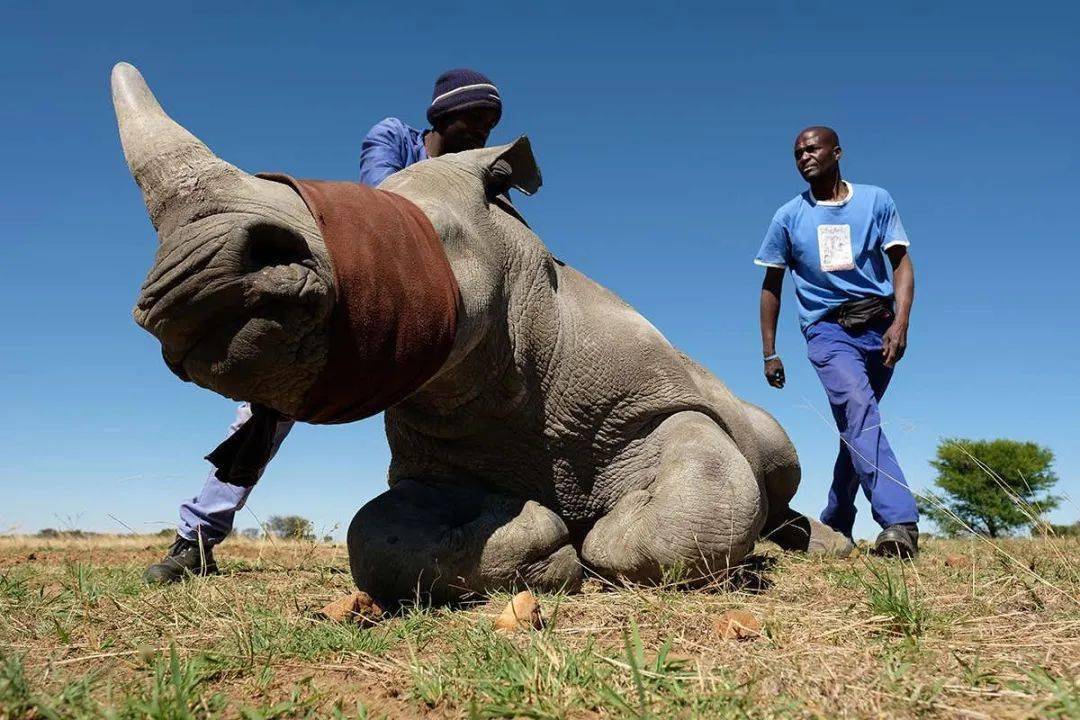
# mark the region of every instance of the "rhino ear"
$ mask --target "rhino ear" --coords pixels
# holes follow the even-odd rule
[[[490,160],[487,166],[487,177],[486,184],[490,193],[498,195],[513,187],[527,195],[533,195],[542,185],[541,174],[533,155],[530,142],[527,136],[521,136],[514,143],[502,147]]]

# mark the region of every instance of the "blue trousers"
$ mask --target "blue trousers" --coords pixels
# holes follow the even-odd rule
[[[177,528],[178,535],[195,542],[201,535],[203,543],[212,546],[222,541],[231,532],[235,515],[244,505],[254,487],[242,487],[221,482],[211,470],[199,495],[180,505],[180,522]],[[278,423],[272,448],[271,459],[295,423],[293,420],[283,420]],[[251,415],[250,405],[244,402],[238,408],[235,420],[229,428],[227,436],[234,434]]]
[[[882,428],[878,406],[894,372],[883,364],[882,335],[888,325],[879,323],[858,332],[849,331],[834,322],[820,321],[806,328],[808,355],[826,391],[841,438],[827,505],[821,516],[823,523],[850,537],[856,515],[855,498],[860,486],[870,502],[874,520],[883,527],[899,523],[914,523],[919,520],[916,503]]]

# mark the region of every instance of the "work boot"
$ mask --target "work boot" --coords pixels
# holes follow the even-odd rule
[[[878,556],[911,559],[918,555],[918,529],[916,523],[901,523],[888,526],[880,533],[871,552]]]
[[[212,554],[212,547],[204,543],[201,548],[199,542],[185,539],[178,534],[164,559],[148,567],[142,577],[147,584],[169,584],[181,581],[191,575],[209,575],[218,573],[217,566]]]

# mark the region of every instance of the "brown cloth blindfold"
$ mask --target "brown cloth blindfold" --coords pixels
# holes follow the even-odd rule
[[[289,185],[301,196],[317,222],[329,252],[336,283],[336,301],[329,323],[329,345],[326,365],[308,393],[295,419],[319,424],[352,422],[378,413],[412,394],[437,372],[449,356],[456,334],[460,291],[439,238],[427,216],[413,203],[398,195],[356,183],[296,179],[279,173],[258,176]],[[262,467],[270,460],[274,429],[281,416],[269,408],[253,405],[253,417],[207,457],[216,467],[219,480],[245,486],[254,484]]]

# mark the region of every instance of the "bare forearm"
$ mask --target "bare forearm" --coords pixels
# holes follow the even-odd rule
[[[777,325],[781,301],[780,299],[785,271],[779,268],[768,267],[762,284],[759,307],[759,316],[763,353],[765,357],[775,354],[775,341]]]
[[[886,250],[893,268],[893,287],[895,298],[895,318],[882,337],[883,360],[886,367],[893,367],[904,356],[907,346],[907,335],[914,293],[914,276],[913,267],[905,246],[897,245]]]
[[[775,354],[775,338],[780,306],[780,298],[770,290],[763,288],[761,292],[760,305],[760,325],[763,355],[767,356]]]
[[[784,269],[769,267],[762,284],[759,307],[759,315],[764,363],[764,376],[769,385],[778,389],[784,388],[785,375],[782,361],[777,357],[775,342]]]
[[[914,295],[914,275],[913,266],[909,255],[905,254],[894,270],[893,284],[896,301],[896,320],[906,328],[909,324]]]

